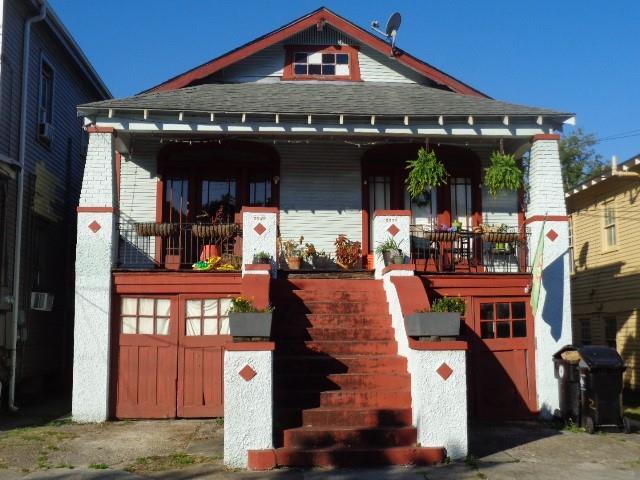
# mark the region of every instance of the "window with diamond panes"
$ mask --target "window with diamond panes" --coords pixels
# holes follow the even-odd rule
[[[295,76],[333,76],[348,77],[350,74],[349,57],[349,53],[333,53],[311,52],[294,52],[294,61],[293,72]]]
[[[185,330],[185,336],[216,335],[230,335],[229,327],[228,312],[231,303],[231,299],[225,298],[217,299],[195,299],[186,301]]]
[[[132,298],[128,297],[121,300],[121,334],[128,334],[151,335],[169,335],[170,331],[170,320],[171,301],[168,299],[146,298]]]
[[[521,338],[527,336],[526,315],[526,306],[524,301],[508,302],[484,303],[480,303],[480,314],[481,338],[485,339],[506,338]]]

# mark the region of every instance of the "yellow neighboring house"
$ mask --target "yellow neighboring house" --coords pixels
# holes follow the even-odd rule
[[[570,263],[572,270],[571,283],[574,342],[578,345],[598,344],[614,347],[620,352],[628,367],[625,377],[625,387],[640,391],[640,154],[619,165],[612,161],[612,171],[589,181],[566,193],[567,210],[570,216]]]

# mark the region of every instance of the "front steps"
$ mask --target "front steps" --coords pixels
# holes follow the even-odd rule
[[[432,464],[441,462],[444,457],[444,448],[422,448],[417,445],[417,431],[412,425],[410,379],[405,358],[398,355],[382,282],[369,279],[315,279],[290,277],[275,282],[272,292],[275,307],[274,330],[276,345],[274,368],[276,449],[272,451],[249,451],[249,467],[256,469],[272,468],[276,466],[295,467],[366,467],[376,465]]]

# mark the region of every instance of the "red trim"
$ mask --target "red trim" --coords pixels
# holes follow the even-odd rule
[[[413,271],[415,267],[415,265],[411,264],[399,264],[393,265],[393,264],[385,267],[382,272],[383,275],[390,272],[395,271]]]
[[[114,135],[117,135],[117,131],[112,127],[101,127],[93,125],[86,128],[86,130],[89,134],[96,133],[110,133]]]
[[[247,271],[270,271],[271,269],[271,265],[267,264],[246,264],[244,267],[246,272]]]
[[[80,206],[79,205],[76,209],[78,213],[92,212],[97,213],[117,213],[118,209],[114,207]]]
[[[301,80],[316,80],[331,81],[335,80],[348,81],[362,81],[360,73],[358,52],[359,48],[354,46],[304,45],[286,45],[285,64],[284,66],[282,80],[292,81]],[[329,76],[317,75],[296,75],[293,68],[294,60],[294,53],[298,52],[349,53],[349,75],[344,75],[340,76],[336,75]]]
[[[464,341],[447,341],[435,342],[421,341],[408,337],[409,346],[412,350],[427,351],[444,351],[448,350],[453,351],[464,351],[468,350],[468,342]]]
[[[558,134],[537,134],[532,137],[531,142],[534,142],[540,140],[552,140],[559,141],[560,139],[560,135]]]
[[[275,342],[237,342],[235,343],[228,343],[224,345],[224,349],[228,351],[275,351]]]
[[[387,56],[392,53],[390,45],[386,42],[325,8],[321,8],[311,14],[267,34],[262,37],[224,55],[171,79],[144,92],[148,93],[178,89],[186,86],[197,80],[204,78],[230,65],[248,57],[265,48],[287,39],[297,33],[311,27],[315,27],[319,21],[323,21],[342,31],[349,36]],[[487,96],[430,65],[421,61],[402,50],[396,49],[393,58],[400,63],[420,73],[437,83],[445,85],[455,92],[472,96],[489,98]]]
[[[222,297],[231,297],[240,295],[242,291],[242,278],[240,273],[171,272],[113,272],[114,290],[116,294],[138,295],[143,294],[164,295],[187,294],[216,294]]]
[[[374,213],[374,218],[380,216],[411,216],[411,210],[375,210]]]
[[[115,162],[114,171],[116,190],[116,198],[119,205],[120,195],[121,173],[121,164],[122,160],[120,152],[115,152]]]
[[[270,275],[245,275],[242,279],[241,295],[252,302],[255,307],[259,309],[266,309],[270,303],[270,284],[271,280]]]
[[[569,220],[569,216],[565,215],[534,215],[525,219],[524,224],[527,225],[531,223],[545,221],[550,221],[561,222]]]
[[[258,207],[248,206],[246,207],[242,207],[241,212],[241,214],[248,213],[273,213],[278,214],[279,212],[279,208],[277,207]]]
[[[430,309],[430,302],[426,291],[425,286],[420,278],[416,276],[392,276],[391,281],[396,289],[403,316],[407,316],[414,313],[419,310],[424,309]]]

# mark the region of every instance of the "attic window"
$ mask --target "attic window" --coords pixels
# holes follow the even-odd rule
[[[356,48],[345,46],[328,47],[308,46],[287,46],[287,60],[283,75],[283,80],[301,80],[310,79],[333,80],[360,80]]]

